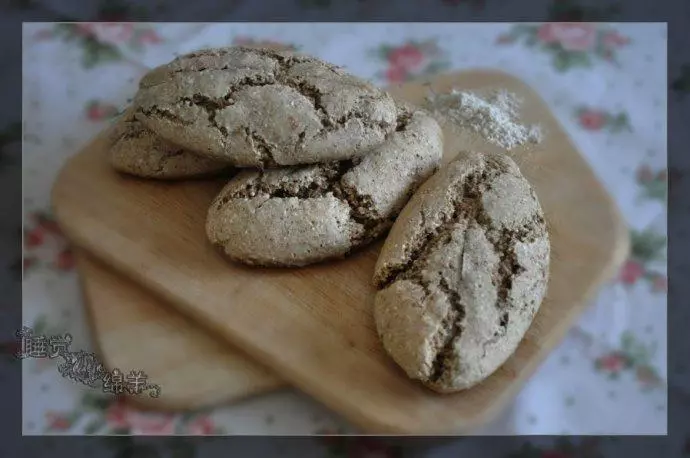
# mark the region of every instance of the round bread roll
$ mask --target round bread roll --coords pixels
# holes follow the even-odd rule
[[[229,161],[237,166],[267,167],[318,163],[351,159],[365,155],[381,144],[396,127],[396,105],[389,94],[367,82],[317,58],[284,51],[243,47],[232,47],[199,51],[182,56],[165,65],[155,68],[143,77],[134,100],[137,118],[158,135],[173,143],[207,157]]]
[[[443,148],[442,132],[437,122],[423,111],[402,105],[399,110],[397,129],[377,151],[359,159],[319,165],[243,172],[230,181],[213,202],[208,213],[206,228],[208,239],[228,258],[248,264],[270,266],[300,266],[328,259],[341,257],[385,234],[415,189],[436,170],[441,160]]]
[[[550,242],[542,209],[535,193],[514,162],[505,155],[464,152],[424,183],[404,208],[389,233],[375,267],[374,282],[378,290],[375,299],[374,317],[380,338],[386,351],[408,376],[439,392],[452,392],[469,388],[487,378],[512,355],[531,323],[545,295],[549,270]]]
[[[226,161],[221,161],[200,156],[162,139],[146,128],[133,116],[133,110],[128,110],[116,124],[111,135],[111,145],[109,151],[109,161],[112,167],[117,171],[144,178],[175,180],[201,177],[231,172],[232,168]]]

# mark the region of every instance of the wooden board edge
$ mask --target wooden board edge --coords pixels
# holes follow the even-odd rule
[[[277,379],[274,383],[267,383],[241,393],[232,394],[225,397],[213,404],[188,404],[182,401],[163,397],[157,398],[151,398],[147,396],[137,396],[126,394],[127,402],[144,410],[153,410],[163,412],[178,412],[193,411],[212,407],[218,405],[224,405],[243,400],[247,400],[261,395],[278,391],[286,388],[287,384]],[[97,322],[94,318],[90,295],[86,286],[85,273],[89,268],[87,263],[93,263],[115,275],[123,275],[103,264],[102,258],[95,256],[86,249],[73,243],[72,245],[74,251],[79,280],[79,286],[83,300],[85,316],[87,323],[89,336],[99,361],[110,371],[118,366],[112,361],[107,353],[103,351],[103,347],[99,336],[101,332]],[[127,276],[126,281],[133,281]]]
[[[603,187],[599,181],[597,181],[603,190],[607,205],[611,213],[615,225],[618,241],[606,267],[601,281],[592,285],[589,291],[583,295],[587,299],[568,309],[567,317],[562,321],[564,325],[557,328],[550,336],[548,343],[549,348],[553,347],[564,338],[577,317],[585,310],[598,291],[606,282],[605,278],[613,278],[625,260],[628,254],[630,242],[627,228],[617,206],[610,195]],[[505,406],[505,402],[497,400],[491,407],[468,421],[460,421],[454,425],[463,430],[472,427],[483,424]],[[506,390],[501,398],[512,397],[517,389],[523,386],[526,381],[535,371],[549,353],[544,351],[539,357],[530,361],[530,366],[523,372],[525,376],[515,380],[511,386],[514,391]],[[493,69],[476,68],[449,73],[465,73],[469,71],[484,71],[501,74],[508,78],[519,81],[522,85],[529,89],[532,94],[543,102],[541,96],[523,81],[508,73]],[[357,422],[361,424],[370,423],[368,429],[383,431],[387,433],[402,434],[412,433],[394,426],[381,423],[371,424],[368,418],[366,422]],[[567,131],[559,121],[559,123],[575,151],[579,150],[574,145]],[[598,178],[597,174],[593,171],[590,164],[585,160],[593,175]],[[118,265],[118,270],[127,271],[126,266]],[[107,253],[94,253],[98,256],[108,257]],[[423,83],[434,78],[426,78],[416,83]],[[84,245],[89,246],[89,240],[81,239]],[[439,434],[439,431],[431,431],[423,434]],[[55,206],[55,192],[52,193],[54,208]],[[73,238],[77,241],[81,238],[77,235]],[[60,222],[60,216],[56,212],[56,217]],[[228,336],[222,335],[227,340]],[[98,137],[92,141],[97,141]]]

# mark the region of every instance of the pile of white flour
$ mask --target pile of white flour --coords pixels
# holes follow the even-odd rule
[[[491,91],[483,97],[478,93],[453,89],[449,93],[441,94],[432,92],[427,98],[429,107],[434,114],[463,128],[470,129],[480,134],[487,140],[508,150],[527,143],[537,144],[542,141],[543,136],[540,126],[536,125],[526,126],[519,123],[519,109],[522,101],[515,95],[504,90]]]

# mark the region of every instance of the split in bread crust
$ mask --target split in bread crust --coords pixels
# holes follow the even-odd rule
[[[457,391],[475,385],[493,373],[515,350],[527,330],[545,295],[549,268],[550,244],[543,213],[536,195],[513,161],[504,155],[461,152],[458,157],[424,183],[403,210],[389,233],[375,268],[374,282],[378,290],[374,313],[378,331],[386,350],[409,376],[440,392]]]

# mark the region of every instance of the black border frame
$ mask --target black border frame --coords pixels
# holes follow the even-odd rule
[[[686,2],[654,2],[654,8],[649,9],[649,2],[614,2],[600,3],[592,9],[580,8],[572,0],[555,0],[551,5],[560,4],[560,9],[532,4],[521,4],[519,9],[506,0],[463,0],[450,11],[442,0],[420,3],[416,12],[410,8],[398,10],[392,8],[368,17],[327,9],[293,10],[287,16],[279,9],[272,10],[265,2],[257,2],[257,12],[230,10],[226,16],[204,17],[203,11],[145,10],[141,14],[118,18],[116,8],[104,13],[89,14],[82,2],[73,2],[72,15],[56,10],[46,1],[12,0],[0,20],[0,29],[3,33],[3,65],[1,69],[3,98],[0,107],[0,123],[21,122],[21,52],[21,22],[80,20],[123,20],[205,22],[286,21],[325,22],[368,21],[494,21],[553,20],[639,22],[666,22],[668,26],[668,125],[669,209],[668,213],[669,315],[669,400],[668,404],[669,436],[645,437],[628,436],[605,440],[626,456],[648,456],[652,453],[661,456],[690,456],[690,434],[681,421],[690,410],[690,344],[682,311],[687,305],[687,282],[675,281],[690,273],[690,266],[682,246],[690,231],[685,225],[686,215],[690,212],[689,187],[690,156],[681,153],[690,142],[687,120],[690,114],[690,95],[683,95],[674,89],[683,70],[689,79],[690,62],[686,23],[690,17],[690,4]],[[21,380],[21,364],[15,364],[8,370],[0,369],[0,412],[0,456],[42,456],[42,452],[61,453],[76,445],[91,446],[110,439],[82,437],[21,437]],[[21,283],[15,274],[15,288],[1,299],[13,305],[6,315],[0,315],[0,342],[14,340],[14,332],[21,327]],[[224,449],[251,456],[251,452],[245,448],[270,440],[280,441],[287,447],[299,445],[300,438],[273,438],[229,437],[221,439]],[[429,447],[446,442],[447,438],[399,438],[387,440],[399,443],[402,448]],[[468,437],[463,440],[491,443],[503,441],[515,444],[542,439],[513,437],[492,438]],[[20,201],[10,214],[1,215],[3,221],[22,221]],[[172,440],[164,438],[134,438],[131,442],[146,445]],[[21,233],[17,230],[15,243],[9,263],[21,252]],[[20,165],[16,161],[7,165],[4,173],[21,173]],[[3,199],[19,199],[20,192],[2,195]],[[210,439],[199,437],[185,439],[193,443]],[[67,2],[62,2],[62,11],[68,11]],[[372,0],[351,0],[353,4],[361,3]],[[142,1],[129,3],[142,6]]]

